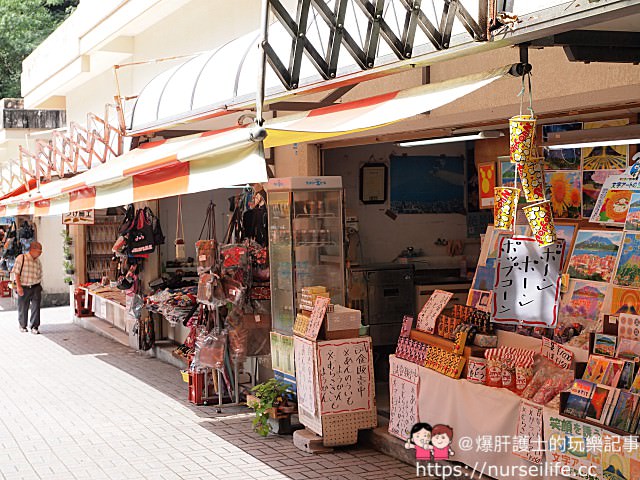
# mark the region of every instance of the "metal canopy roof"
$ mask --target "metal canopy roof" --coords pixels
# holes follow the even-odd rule
[[[614,30],[628,30],[638,26],[634,21],[625,23],[625,19],[637,18],[640,11],[640,0],[603,0],[597,3],[554,0],[531,2],[522,0],[515,3],[514,11],[520,19],[513,29],[497,33],[487,42],[476,42],[459,16],[451,19],[450,43],[447,49],[438,48],[422,30],[413,25],[412,59],[399,60],[393,44],[388,39],[378,42],[374,67],[363,72],[354,57],[345,53],[338,56],[336,78],[326,80],[314,66],[313,55],[301,56],[298,88],[288,91],[269,64],[266,73],[266,95],[268,103],[295,95],[352,84],[412,67],[426,65],[454,57],[525,42],[576,29],[595,28],[600,24]],[[259,73],[259,33],[255,30],[212,51],[203,52],[153,78],[139,94],[131,111],[126,113],[129,120],[128,128],[132,134],[140,134],[195,120],[202,120],[253,108]],[[353,41],[366,51],[368,31],[368,16],[353,5],[369,1],[326,0],[326,5],[333,9],[339,4],[348,4],[344,18],[344,30],[349,30]],[[326,58],[330,56],[331,39],[336,30],[332,30],[318,13],[321,9],[309,7],[310,12],[305,30],[307,42],[313,44],[315,51]],[[406,8],[411,3],[406,0],[385,0],[383,13],[387,34],[406,41],[410,18]],[[275,22],[269,26],[269,44],[280,59],[293,58],[297,46],[291,35],[292,25]],[[422,3],[422,14],[434,25],[443,25],[446,15],[446,7],[441,13],[434,7],[447,2]],[[480,2],[473,0],[457,0],[473,18],[481,17]],[[316,4],[322,0],[304,0]]]

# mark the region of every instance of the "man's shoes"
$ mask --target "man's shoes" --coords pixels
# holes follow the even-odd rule
[[[32,328],[31,331],[32,334],[36,335],[40,334],[39,329],[37,328]]]
[[[19,328],[20,332],[24,333],[28,331],[27,328],[23,327],[21,327]]]

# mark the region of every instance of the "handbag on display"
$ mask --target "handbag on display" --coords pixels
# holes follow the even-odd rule
[[[184,230],[182,216],[182,200],[181,195],[178,198],[177,216],[176,220],[175,253],[175,260],[182,260],[186,259],[186,249],[184,239]]]
[[[129,253],[133,255],[140,254],[147,254],[152,253],[155,249],[154,236],[152,222],[153,224],[153,218],[149,216],[150,210],[147,213],[147,209],[139,209],[136,214],[134,219],[134,223],[128,234],[127,248]]]
[[[124,218],[119,228],[119,232],[120,236],[124,236],[132,229],[135,217],[135,208],[133,204],[129,204],[125,212]]]
[[[218,244],[216,236],[215,217],[215,204],[211,201],[208,205],[204,223],[199,236],[199,240],[195,243],[198,263],[198,272],[206,271],[215,267],[218,259]]]

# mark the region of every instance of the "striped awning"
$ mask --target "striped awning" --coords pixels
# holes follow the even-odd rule
[[[238,127],[146,144],[106,163],[70,178],[58,180],[41,185],[39,189],[0,200],[0,215],[32,214],[38,216],[58,214],[93,208],[105,208],[130,203],[210,190],[227,186],[267,181],[266,165],[258,141],[266,129],[265,148],[314,141],[345,134],[367,130],[399,121],[442,106],[509,74],[510,66],[434,84],[430,84],[292,115],[267,121],[260,133],[249,127]]]

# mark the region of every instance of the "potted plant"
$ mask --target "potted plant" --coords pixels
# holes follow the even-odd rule
[[[73,275],[75,271],[74,268],[73,263],[67,260],[66,260],[63,262],[63,266],[66,274],[69,275]]]
[[[280,404],[285,402],[288,386],[284,383],[274,378],[265,382],[256,386],[251,389],[252,395],[247,395],[247,405],[254,410],[256,415],[252,423],[254,430],[260,435],[266,437],[272,428],[268,421],[270,417],[277,418],[277,409]]]
[[[63,280],[65,284],[70,285],[74,284],[73,283],[73,281],[72,277],[66,276]]]

